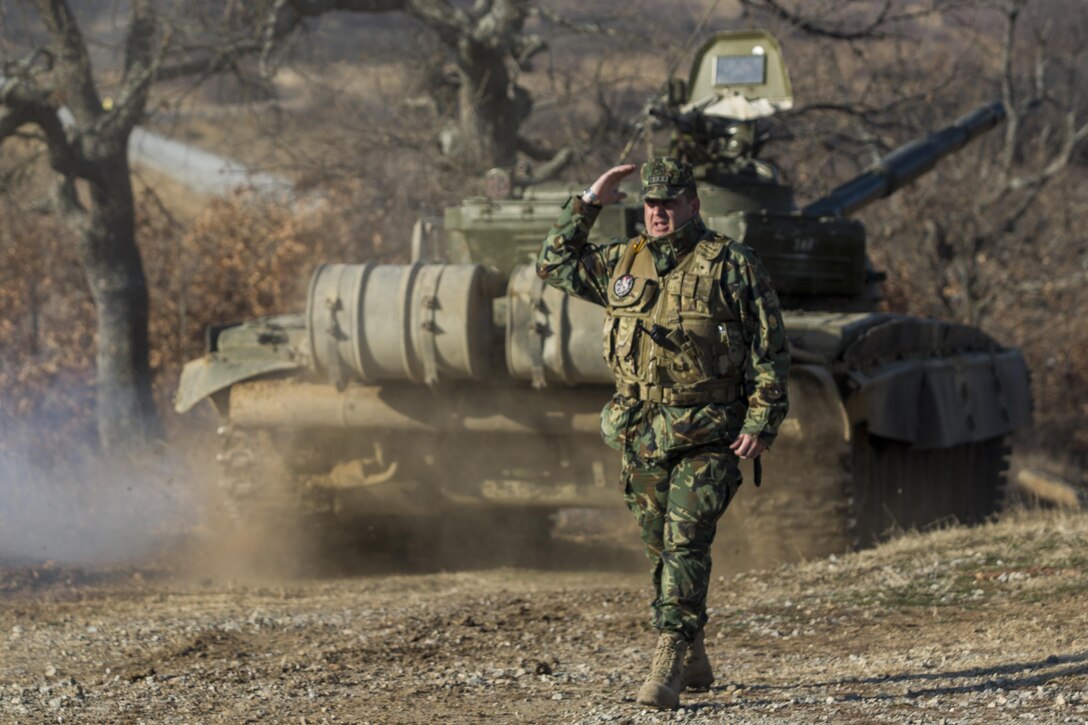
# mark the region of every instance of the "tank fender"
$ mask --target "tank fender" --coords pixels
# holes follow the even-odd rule
[[[174,401],[177,413],[185,413],[203,399],[242,381],[253,379],[275,372],[297,369],[303,367],[300,361],[280,358],[231,358],[219,353],[211,353],[201,358],[188,362],[183,368]]]
[[[935,358],[898,360],[849,373],[855,388],[846,401],[846,409],[853,425],[865,423],[872,434],[912,444],[919,449],[935,449],[976,442],[1007,434],[1031,423],[1031,401],[1028,371],[1024,358],[1017,349],[980,351]]]

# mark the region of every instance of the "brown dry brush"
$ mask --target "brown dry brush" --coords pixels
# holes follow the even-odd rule
[[[336,204],[348,204],[335,194],[302,210],[240,192],[228,199],[216,200],[186,227],[168,215],[155,195],[145,192],[139,202],[139,237],[151,294],[150,337],[157,406],[168,412],[182,363],[204,353],[204,331],[209,325],[303,310],[308,277],[317,260],[361,260],[370,250],[370,240],[357,240],[344,232],[342,216],[334,212]],[[79,267],[70,231],[17,208],[0,219],[0,427],[0,453],[33,450],[41,462],[87,454],[94,449],[94,359],[95,309]],[[181,423],[167,415],[168,426],[176,431]]]
[[[38,217],[15,211],[9,201],[0,220],[0,453],[7,449],[24,449],[43,436],[74,441],[85,447],[94,436],[94,350],[95,320],[94,307],[77,259],[72,237],[66,229]],[[44,446],[41,456],[59,453],[54,446]]]
[[[308,280],[316,263],[327,261],[359,261],[372,253],[373,239],[360,239],[345,228],[345,217],[335,211],[340,205],[352,205],[347,190],[292,206],[273,199],[261,199],[243,191],[229,198],[216,200],[184,230],[169,223],[158,208],[145,204],[142,217],[148,273],[152,289],[151,318],[152,360],[160,406],[165,409],[183,363],[204,353],[205,331],[209,326],[304,310]]]

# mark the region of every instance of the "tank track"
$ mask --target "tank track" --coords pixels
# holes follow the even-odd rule
[[[928,529],[950,523],[974,524],[986,521],[1005,505],[1009,448],[1003,437],[942,449],[919,451],[909,445],[870,434],[863,425],[853,431],[848,461],[822,460],[820,446],[804,455],[786,456],[786,460],[805,462],[805,479],[816,488],[808,498],[792,495],[781,500],[776,486],[749,496],[719,533],[731,559],[737,556],[786,560],[873,545],[897,532]],[[273,526],[288,522],[323,530],[344,529],[331,495],[321,487],[308,485],[305,472],[294,470],[268,431],[254,431],[223,426],[219,429],[221,448],[218,457],[224,511],[235,524]],[[444,512],[431,528],[439,539],[468,542],[487,529],[502,529],[504,541],[517,539],[526,552],[540,546],[548,537],[547,517],[510,510],[486,525],[487,517]],[[778,530],[773,542],[756,534],[764,530]],[[826,497],[835,487],[847,494],[842,498]],[[800,473],[782,471],[783,477]],[[393,531],[383,538],[398,538]]]
[[[220,440],[220,450],[217,456],[219,471],[218,484],[223,497],[223,507],[230,519],[239,524],[256,522],[273,525],[285,521],[297,523],[312,518],[330,517],[332,513],[331,503],[297,480],[297,475],[281,454],[268,432],[244,430],[228,425],[221,425],[217,432]]]
[[[891,534],[907,530],[924,530],[951,523],[974,524],[984,522],[1002,509],[1006,501],[1009,447],[1003,437],[941,449],[919,451],[906,444],[869,434],[863,425],[854,430],[851,460],[854,546],[859,547],[871,545],[887,538]]]
[[[500,565],[534,564],[550,544],[555,510],[547,508],[484,508],[450,502],[430,515],[364,515],[341,510],[334,493],[322,485],[323,477],[336,458],[321,455],[319,443],[298,452],[268,431],[246,429],[225,425],[219,428],[220,448],[217,458],[223,512],[231,525],[241,531],[282,536],[294,559],[324,565],[335,559],[347,564],[368,560],[380,568],[383,562],[396,561],[398,566],[439,565],[456,567],[468,562],[490,562]],[[271,546],[277,543],[261,536]]]

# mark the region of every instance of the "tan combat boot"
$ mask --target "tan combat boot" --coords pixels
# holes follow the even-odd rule
[[[709,690],[715,678],[706,652],[704,640],[704,632],[700,630],[686,652],[683,662],[683,684],[686,689],[697,691],[705,691]]]
[[[664,709],[676,709],[679,705],[679,694],[683,686],[683,661],[689,644],[677,634],[663,632],[659,636],[649,676],[638,692],[637,701],[642,704]]]

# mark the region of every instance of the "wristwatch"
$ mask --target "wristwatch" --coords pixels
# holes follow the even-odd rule
[[[587,187],[579,195],[583,202],[590,205],[597,206],[601,206],[600,198],[598,196],[592,189],[592,187]]]

